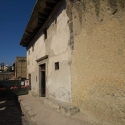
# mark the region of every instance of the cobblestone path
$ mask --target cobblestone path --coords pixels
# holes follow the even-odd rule
[[[3,97],[5,98],[1,97],[0,98],[0,125],[30,125],[23,114],[22,114],[19,103],[18,102],[16,97],[7,97],[9,98]]]

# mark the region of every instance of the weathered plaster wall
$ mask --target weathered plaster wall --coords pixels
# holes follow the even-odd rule
[[[32,53],[32,46],[30,49],[30,55],[28,55],[28,53],[29,49],[27,52],[27,57],[29,62],[28,67],[28,72],[31,73],[32,80],[31,81],[32,86],[32,90],[37,92],[38,94],[39,88],[39,79],[38,77],[38,81],[36,81],[36,75],[39,77],[38,65],[36,61],[36,60],[47,55],[49,56],[47,60],[45,62],[43,59],[43,63],[46,63],[47,67],[46,68],[46,78],[47,96],[51,96],[64,101],[71,102],[71,77],[70,73],[71,59],[71,50],[68,44],[70,38],[70,34],[69,27],[67,23],[69,19],[66,13],[65,4],[64,0],[61,4],[61,6],[56,12],[54,16],[55,17],[52,17],[48,25],[47,32],[47,39],[44,40],[44,34],[41,32],[37,37],[34,48],[34,50]],[[58,62],[59,62],[59,70],[55,70],[55,63]],[[42,62],[39,63],[42,64]]]
[[[38,70],[38,65],[36,61],[38,59],[44,56],[45,56],[46,51],[44,39],[44,35],[40,35],[37,40],[36,38],[35,40],[37,41],[33,44],[34,46],[34,51],[32,51],[32,45],[27,51],[27,78],[29,73],[30,75],[31,73],[31,85],[32,91],[36,92],[38,95],[39,86],[38,81],[39,77]],[[37,81],[36,79],[37,76]],[[30,50],[30,54],[29,52]]]
[[[74,47],[73,54],[71,70],[72,80],[72,98],[74,103],[80,106],[81,110],[86,118],[90,119],[99,123],[102,125],[125,125],[125,2],[122,0],[78,0],[71,0],[70,3],[68,2],[67,7],[72,6],[72,18],[70,18],[70,22],[74,22],[73,23]]]
[[[27,74],[27,62],[26,57],[16,57],[15,66],[15,77],[18,78],[26,78]]]

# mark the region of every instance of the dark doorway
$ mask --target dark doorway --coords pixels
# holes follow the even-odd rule
[[[31,74],[29,74],[29,90],[31,90]]]
[[[40,76],[41,74],[40,86],[41,90],[40,95],[43,97],[47,96],[46,95],[46,66],[47,65],[44,64],[40,65]]]

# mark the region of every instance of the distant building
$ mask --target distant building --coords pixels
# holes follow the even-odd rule
[[[4,65],[0,65],[0,72],[6,72],[10,66],[9,65],[5,65],[4,67]]]
[[[0,72],[4,71],[4,63],[1,63],[0,66]]]
[[[16,78],[26,78],[27,74],[27,62],[26,57],[16,57],[16,60],[14,65],[15,75]]]
[[[7,71],[10,66],[9,65],[5,65],[7,66],[4,66],[4,71]]]

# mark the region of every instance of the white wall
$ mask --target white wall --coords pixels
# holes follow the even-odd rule
[[[67,23],[69,19],[66,13],[64,2],[61,7],[55,16],[55,17],[52,18],[56,19],[57,17],[57,23],[54,22],[56,21],[51,22],[49,27],[47,30],[47,38],[48,39],[44,40],[44,35],[41,33],[40,37],[37,36],[38,40],[37,38],[34,45],[34,50],[32,53],[32,48],[31,46],[29,50],[27,50],[27,62],[29,62],[27,67],[28,69],[28,73],[31,73],[31,81],[32,91],[36,92],[38,95],[39,91],[39,68],[39,64],[35,61],[38,59],[47,55],[49,56],[46,62],[47,65],[46,70],[47,70],[46,75],[47,75],[46,78],[47,96],[52,96],[58,99],[65,100],[63,101],[71,102],[71,77],[70,73],[71,55],[71,51],[69,45],[68,47],[68,43],[70,38],[70,33],[68,23]],[[59,70],[55,70],[55,62],[59,62]],[[30,55],[28,55],[28,51],[30,50]],[[36,75],[37,77],[37,82],[36,79]]]

